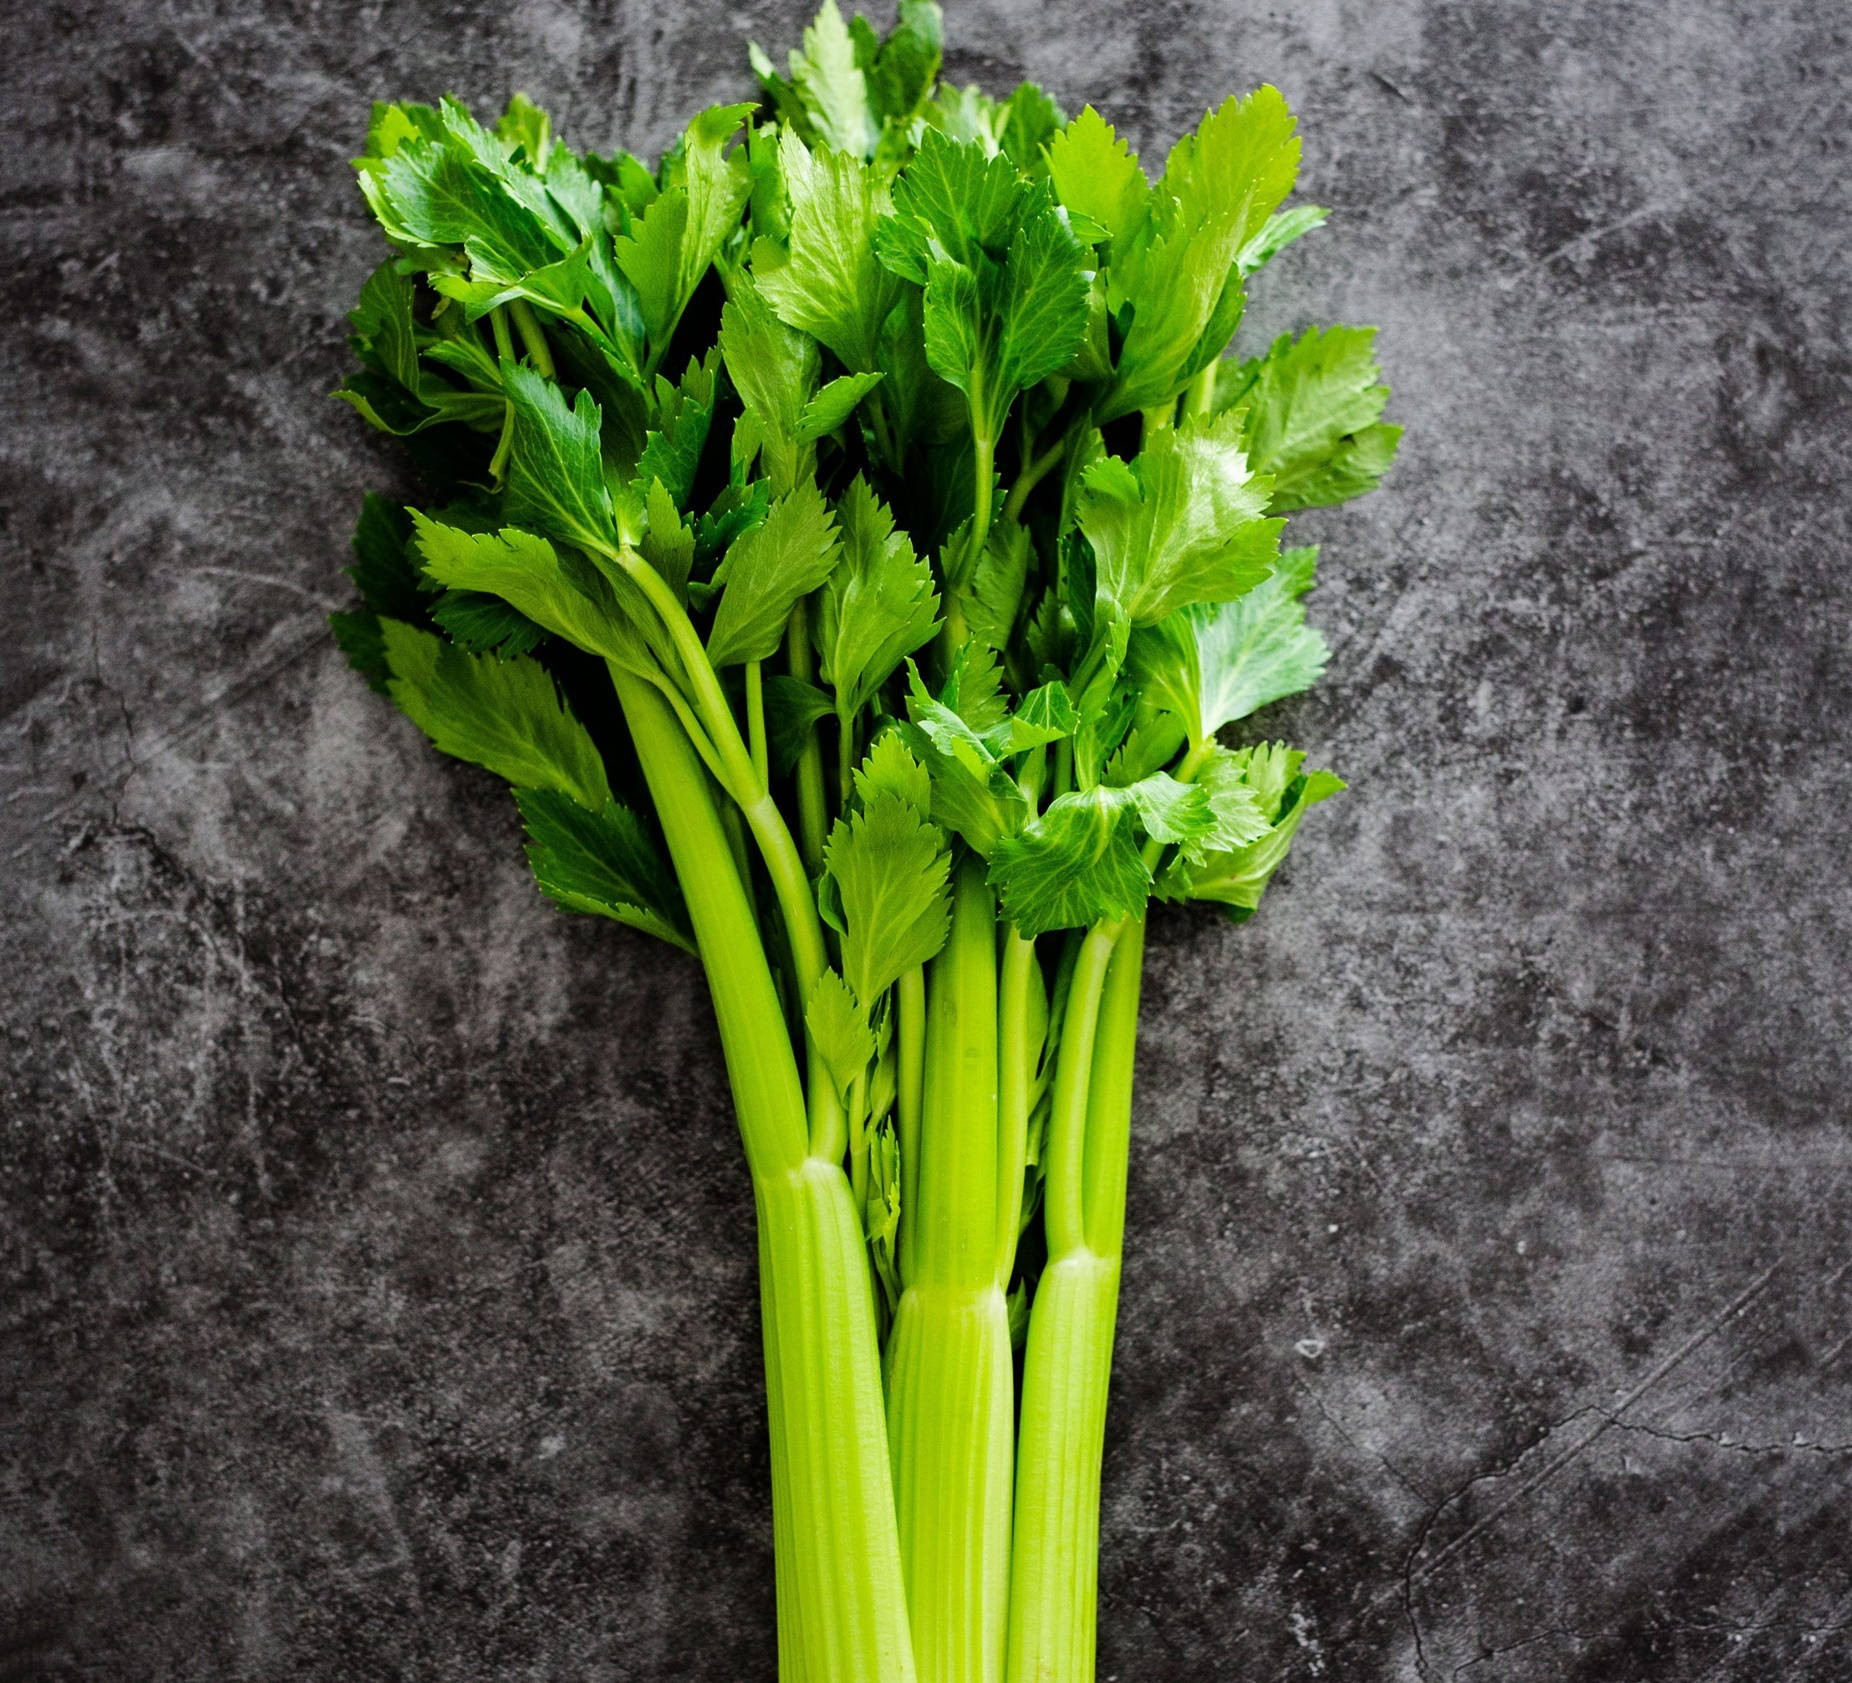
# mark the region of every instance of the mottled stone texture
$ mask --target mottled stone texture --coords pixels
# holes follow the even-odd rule
[[[951,72],[998,89],[1029,73],[1073,107],[1093,98],[1152,154],[1222,92],[1275,79],[1304,116],[1307,192],[1337,214],[1258,286],[1249,342],[1305,320],[1377,320],[1407,442],[1389,488],[1356,509],[1302,521],[1326,546],[1330,679],[1276,724],[1353,781],[1314,821],[1256,923],[1156,919],[1141,1054],[1130,1254],[1105,1501],[1101,1676],[1135,1683],[1318,1678],[1626,1683],[1852,1677],[1852,1208],[1846,1191],[1852,912],[1843,854],[1851,785],[1849,14],[1832,0],[1237,6],[993,0],[953,8]],[[489,778],[438,758],[345,669],[323,630],[361,488],[395,484],[397,465],[327,393],[344,365],[341,314],[378,249],[347,171],[371,96],[533,92],[578,142],[655,152],[694,103],[747,90],[740,39],[793,40],[800,6],[330,0],[66,2],[10,13],[0,119],[4,227],[0,529],[9,614],[0,665],[0,990],[7,1033],[0,1172],[0,1674],[95,1680],[771,1679],[773,1612],[750,1210],[702,987],[691,962],[541,904],[525,877],[511,805]]]

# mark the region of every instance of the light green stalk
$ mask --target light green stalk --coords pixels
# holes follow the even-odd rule
[[[814,723],[806,727],[794,778],[798,804],[800,846],[806,871],[812,878],[821,874],[823,867],[823,849],[828,827],[821,754]],[[785,646],[790,674],[807,684],[813,680],[814,663],[810,643],[807,602],[801,598],[793,607],[787,623]],[[838,798],[845,806],[849,795],[846,783]]]
[[[667,704],[651,685],[613,665],[612,675],[686,900],[707,975],[755,1195],[771,1444],[781,1672],[787,1683],[913,1683],[912,1657],[886,1440],[872,1296],[862,1228],[840,1161],[811,1154],[804,1093],[759,929],[701,763]]]
[[[999,1069],[998,1248],[1000,1276],[1006,1284],[1012,1271],[1022,1223],[1022,1208],[1032,1087],[1046,1019],[1046,1006],[1034,940],[1021,936],[1012,925],[1004,930],[999,999]]]
[[[1143,919],[1089,933],[1077,963],[1064,1020],[1048,1155],[1049,1261],[1036,1288],[1026,1348],[1018,1455],[1007,1683],[1092,1683],[1095,1663],[1100,1482],[1106,1408],[1120,1274],[1132,1085],[1144,932]]]
[[[1006,1299],[1007,1267],[999,1248],[998,1002],[995,904],[980,861],[967,857],[956,874],[951,934],[930,970],[922,1109],[909,1204],[904,1200],[900,1268],[903,1290],[889,1337],[889,1427],[902,1555],[916,1658],[921,1683],[1000,1683],[1007,1633],[1013,1432],[1013,1374]]]

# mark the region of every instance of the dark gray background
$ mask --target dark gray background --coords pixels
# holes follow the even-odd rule
[[[1324,541],[1330,679],[1277,722],[1354,790],[1317,814],[1256,923],[1156,919],[1140,1058],[1131,1242],[1105,1492],[1101,1675],[1134,1683],[1273,1679],[1666,1680],[1852,1678],[1852,1203],[1848,1199],[1849,436],[1848,13],[1830,0],[1240,6],[954,4],[948,72],[1000,91],[1024,73],[1120,122],[1153,161],[1210,100],[1272,78],[1303,116],[1306,192],[1337,215],[1259,283],[1247,343],[1309,320],[1379,321],[1404,456],[1381,495],[1298,527]],[[395,483],[395,462],[328,393],[344,365],[342,313],[380,250],[348,172],[371,96],[539,97],[577,143],[655,153],[696,103],[746,92],[743,35],[782,51],[806,7],[528,1],[66,4],[14,8],[4,38],[0,819],[6,1072],[0,1118],[0,1675],[78,1679],[771,1679],[770,1552],[749,1199],[694,964],[538,901],[499,785],[436,755],[345,669],[324,630],[361,489]]]

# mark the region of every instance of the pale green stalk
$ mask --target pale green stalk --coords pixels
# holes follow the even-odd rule
[[[805,1000],[829,961],[807,867],[782,813],[758,772],[698,633],[668,583],[627,544],[606,552],[643,591],[671,639],[693,691],[692,702],[715,759],[709,768],[733,798],[760,849],[785,925],[800,1000]],[[847,1146],[847,1122],[833,1082],[813,1042],[806,1033],[812,1151],[823,1160],[839,1160]]]
[[[1017,1468],[1007,1683],[1091,1683],[1095,1667],[1100,1478],[1123,1235],[1125,1180],[1144,929],[1141,918],[1113,933],[1095,929],[1082,946],[1064,1020],[1049,1152],[1049,1260],[1035,1290],[1025,1358]]]
[[[860,1217],[839,1159],[812,1154],[804,1095],[759,928],[704,771],[672,711],[650,684],[612,664],[611,673],[683,891],[707,975],[753,1186],[758,1224],[772,1466],[781,1666],[786,1683],[911,1683],[915,1679],[889,1467],[871,1288]]]
[[[814,878],[823,870],[823,847],[828,825],[821,752],[814,724],[808,727],[793,778],[797,796],[801,855],[807,871]],[[813,682],[814,670],[808,627],[808,604],[801,598],[793,607],[787,625],[785,645],[790,675],[804,682]],[[849,791],[845,785],[838,798],[846,805]]]
[[[1032,1023],[1046,1012],[1034,939],[1022,937],[1011,925],[1003,932],[1003,952],[999,990],[999,1094],[998,1219],[997,1240],[1000,1274],[1006,1285],[1013,1266],[1022,1220],[1022,1200],[1035,1061],[1039,1046],[1032,1033]]]
[[[496,486],[500,486],[511,449],[515,422],[515,409],[512,400],[505,399],[503,423],[489,467],[490,478]],[[491,331],[498,358],[510,362],[514,360],[512,337],[508,326],[504,307],[498,306],[490,312]]]
[[[1007,1632],[1013,1430],[1013,1373],[1006,1298],[1007,1270],[999,1245],[998,1004],[995,903],[980,860],[968,857],[956,872],[951,935],[930,969],[923,1098],[910,1201],[903,1200],[902,1291],[888,1345],[888,1419],[900,1537],[916,1663],[922,1683],[1000,1683]]]
[[[555,367],[544,332],[529,303],[524,299],[516,298],[509,306],[510,315],[536,371],[547,378],[554,378]]]

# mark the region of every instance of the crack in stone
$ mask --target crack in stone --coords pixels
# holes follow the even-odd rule
[[[1627,1421],[1616,1417],[1609,1417],[1608,1426],[1622,1431],[1642,1434],[1669,1442],[1684,1444],[1705,1443],[1731,1452],[1753,1456],[1804,1453],[1831,1458],[1852,1455],[1852,1444],[1801,1442],[1777,1443],[1754,1443],[1734,1440],[1726,1434],[1714,1431],[1673,1432],[1642,1422]]]

